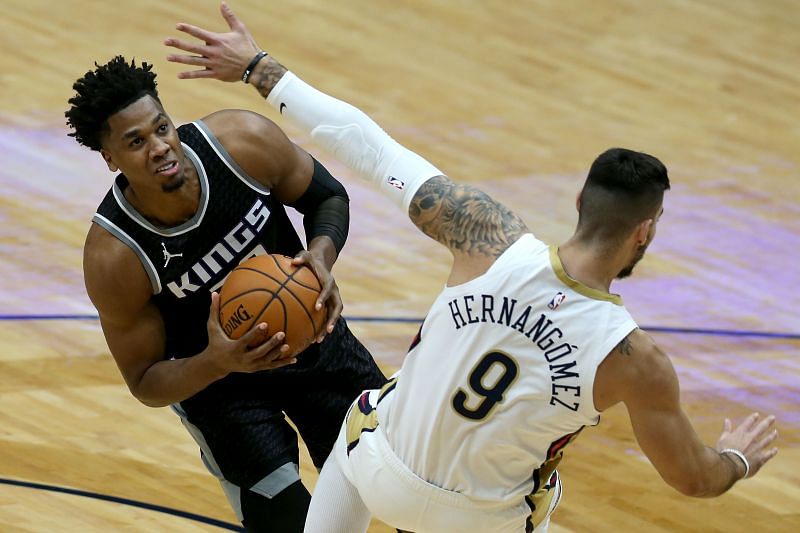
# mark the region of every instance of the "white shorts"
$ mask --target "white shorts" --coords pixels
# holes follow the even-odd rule
[[[348,479],[357,489],[366,507],[379,519],[394,527],[416,533],[525,532],[527,521],[531,514],[531,509],[524,500],[517,502],[493,502],[473,500],[460,493],[446,490],[427,482],[416,475],[394,454],[376,417],[370,416],[373,423],[365,425],[365,429],[358,434],[354,432],[354,422],[360,423],[358,402],[366,399],[358,398],[351,408],[334,447],[333,456]],[[560,500],[561,484],[559,479],[547,511],[547,518],[534,530],[538,533],[546,531],[550,515]],[[371,391],[368,403],[376,405],[378,391]],[[352,437],[357,434],[357,443]],[[390,397],[381,401],[391,401]]]

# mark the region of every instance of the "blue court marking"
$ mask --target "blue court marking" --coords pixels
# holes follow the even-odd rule
[[[245,531],[241,526],[215,519],[179,510],[120,497],[112,496],[86,491],[51,485],[0,478],[0,484],[54,492],[101,500],[121,504],[153,511],[184,518],[223,529],[240,532]]]
[[[800,333],[775,332],[744,330],[734,330],[650,326],[640,326],[644,331],[672,334],[688,334],[717,336],[748,337],[793,340],[800,340]],[[8,314],[0,314],[0,321],[28,321],[51,320],[98,320],[99,316],[92,314],[62,314],[40,315]],[[352,322],[404,323],[411,323],[418,324],[423,321],[423,317],[381,317],[359,316],[344,316],[346,320]]]
[[[656,326],[639,326],[644,330],[650,332],[654,332],[676,334],[690,334],[720,336],[747,337],[753,337],[777,339],[800,340],[800,334],[780,332],[768,332],[744,330],[727,330],[694,328],[662,327]]]
[[[99,316],[95,314],[59,314],[37,315],[11,314],[0,314],[0,321],[26,321],[49,320],[99,320]]]

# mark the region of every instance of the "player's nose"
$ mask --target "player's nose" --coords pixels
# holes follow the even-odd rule
[[[168,143],[162,139],[156,138],[153,142],[151,146],[151,156],[154,158],[160,158],[166,155],[169,151],[170,147]]]

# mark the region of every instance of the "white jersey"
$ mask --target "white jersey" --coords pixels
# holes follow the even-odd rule
[[[433,304],[399,374],[392,401],[377,404],[377,418],[395,455],[417,476],[437,486],[477,500],[511,502],[536,492],[549,480],[565,446],[583,427],[599,423],[599,414],[593,405],[593,386],[597,367],[615,346],[637,326],[616,295],[594,290],[568,277],[555,250],[528,233],[506,250],[484,275],[463,284],[445,288]]]

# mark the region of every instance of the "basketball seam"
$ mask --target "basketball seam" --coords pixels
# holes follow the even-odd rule
[[[311,286],[299,280],[295,279],[295,275],[303,268],[298,268],[293,272],[287,272],[273,254],[268,256],[274,261],[276,266],[286,277],[284,282],[263,271],[255,268],[240,265],[236,270],[253,272],[266,277],[278,285],[274,291],[267,289],[253,289],[240,293],[221,304],[220,311],[222,307],[241,295],[259,291],[269,292],[272,297],[261,309],[255,316],[252,324],[257,324],[259,320],[269,306],[276,300],[279,302],[283,309],[283,328],[280,330],[285,332],[288,325],[288,318],[286,305],[279,296],[280,292],[284,289],[299,305],[305,314],[312,327],[314,337],[316,337],[319,331],[313,317],[300,297],[295,294],[287,285],[289,282],[293,282],[303,288],[317,292],[321,292],[321,283],[319,288]]]
[[[316,337],[318,330],[313,318],[311,314],[306,307],[303,301],[288,287],[281,287],[285,288],[287,293],[291,295],[304,311],[308,319],[311,324],[313,329],[314,335]],[[292,280],[294,278],[290,278],[286,281]]]
[[[257,318],[259,320],[269,306],[276,300],[277,300],[283,309],[283,328],[276,330],[286,332],[287,324],[288,321],[286,305],[281,299],[277,297],[277,292],[271,301],[266,305],[262,309]]]
[[[272,293],[272,291],[268,289],[264,288],[255,288],[253,289],[249,289],[243,292],[238,293],[229,298],[223,302],[222,300],[220,303],[220,310],[229,304],[234,300],[244,295],[249,294],[253,292],[267,292]],[[275,296],[273,293],[273,297]]]
[[[277,299],[283,307],[284,311],[284,329],[278,331],[285,331],[286,323],[286,310],[285,305],[277,296],[277,292],[272,292],[270,289],[258,288],[256,289],[251,289],[237,294],[229,299],[223,304],[220,305],[220,314],[222,311],[224,306],[239,298],[244,295],[250,294],[254,292],[266,292],[271,294],[272,298],[267,301],[257,314],[255,313],[250,329],[252,329],[253,325],[258,324],[259,320],[269,306]],[[243,335],[247,333],[246,331]]]
[[[297,295],[296,295],[287,287],[287,291],[298,301],[305,312],[308,319],[312,326],[315,338],[317,335],[319,330],[316,325],[313,317]],[[319,284],[319,289],[306,285],[300,281],[295,279],[295,275],[301,271],[300,267],[292,273],[288,274],[291,280],[302,287],[321,293],[322,289],[322,284],[317,280]],[[321,329],[324,325],[324,321],[320,326]]]
[[[282,304],[284,319],[282,328],[277,331],[286,331],[288,321],[286,305],[280,299],[279,294],[289,281],[294,281],[302,286],[299,282],[295,281],[292,274],[288,274],[281,268],[279,263],[275,262],[281,272],[289,277],[283,281],[261,270],[250,267],[238,267],[238,270],[252,272],[263,276],[274,282],[278,285],[274,291],[266,290],[272,293],[272,298],[261,309],[254,320],[254,323],[258,323],[258,321],[272,302],[277,299]],[[314,326],[313,320],[311,320],[315,336],[317,332]],[[301,301],[301,308],[308,313]],[[288,288],[287,290],[294,296]]]
[[[304,288],[317,291],[317,289],[309,286],[295,279],[295,275],[300,271],[302,267],[295,269],[294,272],[287,272],[282,265],[277,259],[275,255],[270,255],[271,258],[277,267],[287,278],[285,283],[282,283],[278,291],[285,288],[288,293],[293,297],[303,310],[312,327],[314,337],[316,337],[318,333],[318,329],[312,316],[302,300],[288,287],[286,286],[291,280]],[[319,290],[321,293],[321,283]]]
[[[280,267],[280,263],[276,265],[287,278],[286,282],[292,281],[302,287],[311,290],[318,292],[322,290],[321,284],[317,287],[309,285],[295,278],[295,276],[301,269],[294,270],[296,271],[292,273],[287,272]],[[267,273],[257,269],[249,267],[238,267],[237,270],[255,272],[253,273],[259,274],[277,283],[282,286],[286,284],[278,279]]]
[[[303,266],[296,268],[294,272],[287,272],[283,267],[280,262],[278,262],[274,255],[271,257],[280,271],[300,286],[317,291],[322,291],[321,283],[317,280],[319,284],[319,288],[310,286],[298,280],[295,280],[294,277],[303,268],[309,268],[311,271],[310,267]]]

